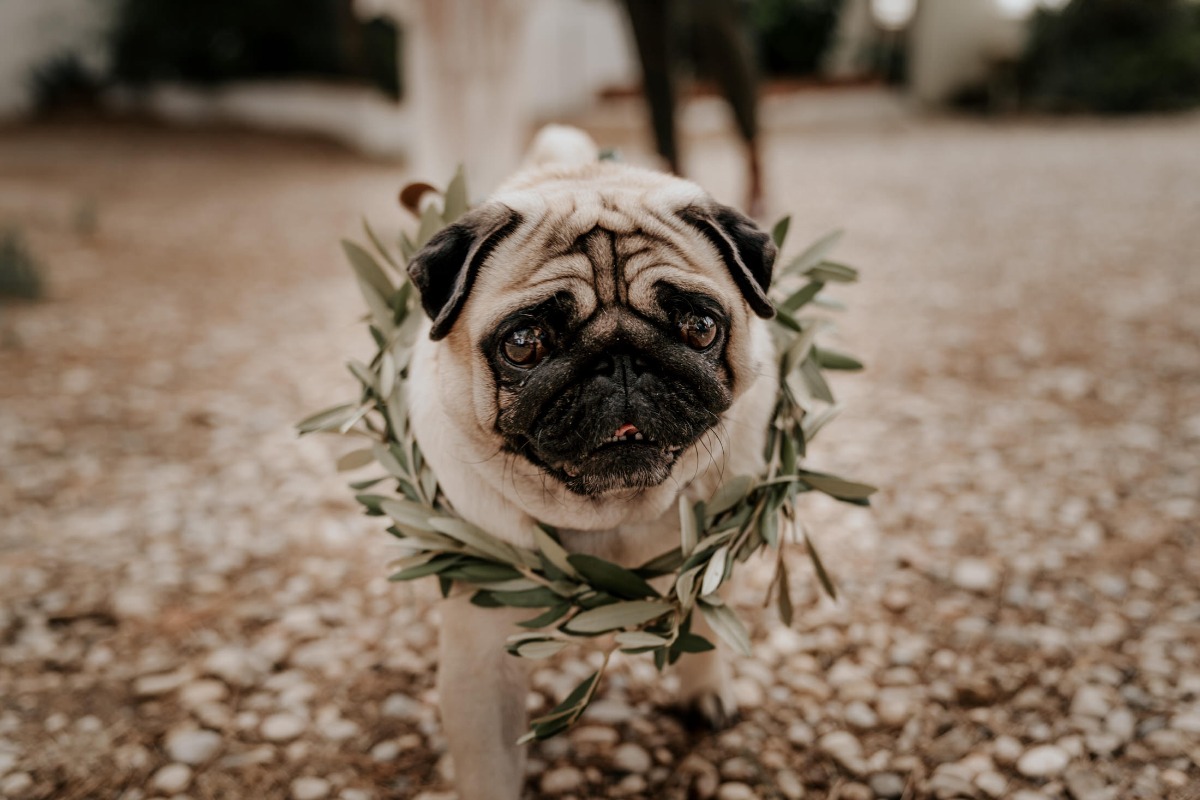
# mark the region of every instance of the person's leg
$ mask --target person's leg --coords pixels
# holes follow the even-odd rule
[[[675,119],[676,83],[675,33],[673,26],[672,0],[624,0],[631,24],[643,74],[643,88],[651,120],[657,151],[674,173],[680,173]]]
[[[747,209],[752,217],[762,214],[763,193],[762,176],[758,137],[758,76],[745,5],[741,0],[694,0],[694,15],[699,56],[719,86],[730,106],[739,132],[747,150]]]

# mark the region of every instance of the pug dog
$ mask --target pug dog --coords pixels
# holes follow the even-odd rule
[[[511,179],[485,202],[433,237],[407,268],[429,319],[412,355],[408,400],[415,437],[457,514],[502,539],[531,548],[535,520],[554,525],[567,549],[635,567],[679,544],[678,498],[707,499],[731,476],[761,472],[766,430],[777,392],[774,346],[766,321],[774,312],[767,293],[777,248],[755,223],[681,178],[597,159],[595,146],[579,131],[554,129],[536,139],[532,166]],[[526,731],[527,661],[505,653],[505,640],[529,611],[473,607],[464,593],[441,605],[439,692],[442,718],[462,800],[517,800],[522,790],[525,760],[516,740]],[[720,652],[685,655],[678,665],[683,700],[719,726],[735,710]],[[698,617],[696,632],[708,632]]]

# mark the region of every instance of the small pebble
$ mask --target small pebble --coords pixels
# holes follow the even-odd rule
[[[999,575],[994,566],[988,562],[980,559],[966,558],[957,562],[952,571],[952,582],[959,588],[974,592],[989,593],[996,589],[999,581]]]
[[[330,795],[331,787],[329,781],[318,777],[301,777],[292,781],[290,785],[290,792],[293,800],[322,800]]]
[[[332,741],[343,741],[351,738],[359,733],[360,727],[356,722],[342,718],[336,718],[320,722],[317,727],[317,732],[324,737]]]
[[[794,723],[788,727],[787,734],[788,741],[795,745],[803,747],[809,747],[815,742],[815,734],[812,728],[808,725],[804,723]]]
[[[1126,743],[1132,739],[1136,731],[1136,717],[1130,709],[1125,707],[1119,707],[1111,711],[1105,718],[1105,728],[1122,743]]]
[[[215,703],[224,700],[228,695],[228,687],[220,681],[209,679],[202,679],[187,683],[180,689],[179,696],[180,701],[185,707],[194,708],[211,703]]]
[[[630,774],[623,777],[617,784],[614,790],[616,794],[622,796],[643,794],[647,786],[646,780],[642,775],[636,774]]]
[[[174,763],[160,768],[152,777],[150,783],[152,787],[170,795],[176,794],[185,790],[191,782],[192,776],[192,769],[184,764]]]
[[[847,731],[834,731],[822,737],[818,743],[820,750],[830,756],[842,767],[853,774],[860,774],[866,769],[862,756],[861,742]]]
[[[639,745],[631,743],[625,743],[616,748],[612,755],[612,763],[617,769],[625,772],[641,774],[647,772],[653,764],[650,754]]]
[[[166,735],[165,748],[169,757],[174,761],[192,765],[198,765],[211,759],[220,749],[222,745],[222,738],[220,734],[209,730],[185,729],[177,729]]]
[[[875,797],[885,800],[891,800],[902,797],[908,782],[899,774],[888,772],[874,774],[868,779],[868,784]]]
[[[0,782],[0,793],[5,797],[11,797],[15,798],[30,790],[34,784],[32,777],[28,773],[22,772],[16,772],[5,776]]]
[[[279,713],[269,716],[263,720],[260,727],[260,731],[264,738],[270,741],[281,742],[294,739],[302,734],[306,730],[308,723],[302,718],[290,713]]]
[[[380,709],[382,716],[411,721],[419,720],[422,715],[422,704],[407,695],[400,693],[393,693],[385,699]]]
[[[1189,781],[1188,775],[1181,770],[1172,768],[1164,770],[1159,776],[1160,782],[1169,787],[1174,788],[1182,788],[1188,785]]]
[[[399,743],[395,740],[385,740],[376,744],[370,751],[371,758],[378,762],[389,762],[393,760],[400,754],[401,750]]]
[[[255,683],[260,674],[254,655],[248,651],[234,647],[224,647],[211,652],[204,662],[205,671],[220,678],[230,685],[242,687],[248,687]]]
[[[1200,735],[1200,709],[1193,709],[1188,711],[1175,714],[1171,719],[1169,724],[1171,728],[1187,733],[1195,735]]]
[[[146,675],[137,678],[134,683],[134,694],[139,697],[154,697],[174,691],[188,682],[192,677],[192,673],[181,670],[175,672]]]
[[[849,704],[845,709],[843,716],[849,725],[860,730],[872,730],[878,725],[879,718],[865,702],[856,701]]]
[[[841,790],[838,795],[841,800],[873,800],[873,793],[869,786],[856,782],[841,784]]]
[[[574,767],[564,766],[547,771],[543,774],[540,783],[542,793],[552,795],[565,794],[578,791],[583,787],[585,781],[583,773]]]
[[[805,789],[800,779],[794,771],[786,769],[776,773],[776,787],[787,800],[802,800],[805,796]]]
[[[956,800],[960,798],[971,798],[975,796],[975,790],[969,781],[958,775],[943,771],[938,771],[930,778],[929,785],[930,790],[938,800]]]
[[[1019,740],[1011,736],[1001,735],[995,740],[992,747],[992,753],[997,763],[1003,766],[1013,766],[1021,756],[1024,750]]]
[[[1065,783],[1073,800],[1115,800],[1117,788],[1108,786],[1105,781],[1093,767],[1076,764],[1068,769],[1065,776]]]
[[[757,767],[746,758],[739,756],[725,760],[720,766],[720,774],[725,780],[735,782],[746,782],[754,779],[758,773]]]
[[[627,722],[634,717],[634,710],[625,703],[607,698],[603,698],[590,704],[583,716],[584,721],[606,725],[619,725]]]
[[[1072,699],[1070,710],[1071,716],[1080,716],[1102,718],[1108,714],[1110,709],[1110,703],[1103,688],[1093,685],[1085,685],[1077,689]]]
[[[717,792],[717,800],[757,800],[758,796],[752,787],[744,783],[738,782],[728,782],[720,785]]]
[[[914,704],[913,692],[907,688],[891,687],[885,687],[879,693],[876,703],[879,719],[887,726],[901,726],[911,717]]]
[[[614,728],[598,725],[583,725],[571,730],[569,736],[574,745],[587,745],[610,746],[615,745],[619,740],[619,734]]]
[[[1041,745],[1026,751],[1017,761],[1017,770],[1026,777],[1033,778],[1047,778],[1054,777],[1062,773],[1069,763],[1069,755],[1060,747],[1053,745]]]
[[[989,770],[981,773],[976,776],[973,781],[974,785],[986,795],[991,798],[1001,798],[1007,790],[1008,786],[1008,781],[1002,773],[993,770]]]

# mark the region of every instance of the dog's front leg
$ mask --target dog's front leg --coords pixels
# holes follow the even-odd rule
[[[525,731],[528,672],[524,660],[508,654],[505,649],[506,638],[515,631],[515,623],[528,615],[527,610],[481,608],[470,604],[468,596],[458,596],[443,602],[438,683],[442,720],[454,766],[460,800],[519,800],[524,782],[525,748],[515,743]]]
[[[722,649],[722,644],[702,614],[697,611],[693,615],[691,631],[717,644],[717,649],[696,653],[683,655],[675,667],[680,680],[681,699],[688,711],[695,713],[706,723],[714,729],[723,729],[737,718],[737,705],[733,693],[727,654]]]

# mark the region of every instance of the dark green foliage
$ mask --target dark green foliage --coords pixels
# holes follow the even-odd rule
[[[29,250],[20,232],[16,230],[0,231],[0,298],[40,299],[44,289],[41,274],[41,266]]]
[[[754,0],[752,18],[758,40],[764,69],[768,74],[783,75],[812,75],[818,71],[826,50],[833,43],[838,14],[843,0]]]
[[[63,109],[75,109],[95,106],[102,86],[101,80],[87,68],[76,54],[67,53],[52,57],[35,68],[30,76],[35,107],[39,113],[50,113]]]
[[[379,20],[363,24],[353,16],[349,0],[207,0],[203,2],[163,2],[159,0],[120,0],[111,41],[115,79],[137,85],[163,80],[213,85],[237,79],[297,77],[302,76],[367,80],[396,97],[400,95],[395,27]]]
[[[1042,11],[1034,18],[1030,41],[1020,66],[1021,83],[1032,105],[1048,110],[1117,113],[1178,110],[1200,105],[1200,5],[1182,0],[1074,0],[1058,12]]]

